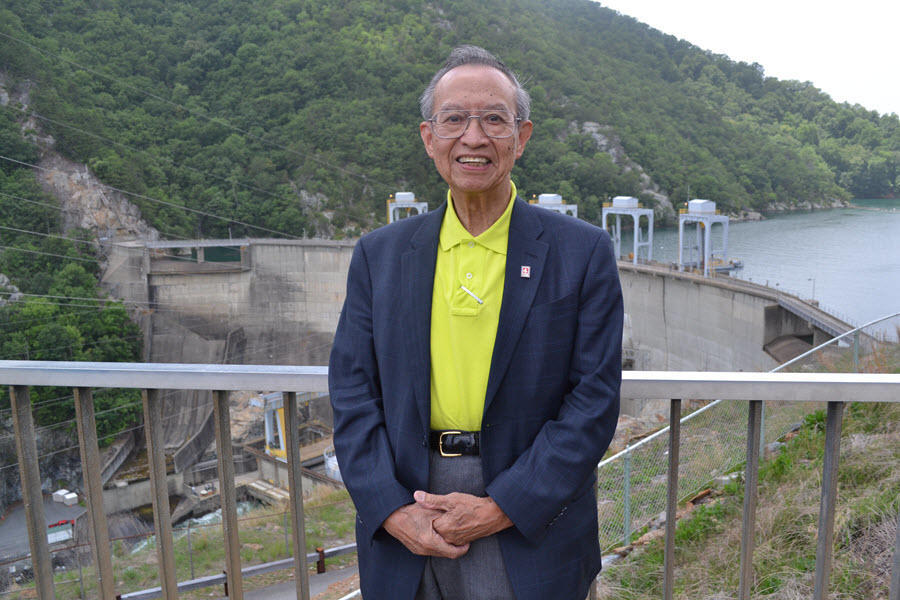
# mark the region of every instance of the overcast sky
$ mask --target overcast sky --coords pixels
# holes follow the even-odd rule
[[[900,113],[900,0],[817,0],[758,0],[751,2],[740,0],[600,0],[601,4],[714,53],[725,54],[734,60],[762,64],[767,76],[811,82],[838,102],[858,103],[869,109],[885,113]]]

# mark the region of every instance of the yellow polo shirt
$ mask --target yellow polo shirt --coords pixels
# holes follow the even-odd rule
[[[456,429],[478,432],[481,428],[485,397],[503,294],[510,219],[517,188],[512,184],[511,196],[506,210],[490,228],[475,238],[461,225],[448,189],[447,208],[441,226],[433,289],[430,350],[431,358],[431,410],[430,429]]]

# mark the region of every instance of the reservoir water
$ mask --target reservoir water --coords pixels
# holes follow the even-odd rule
[[[733,277],[749,280],[791,293],[805,299],[815,298],[822,308],[853,325],[860,325],[883,316],[900,311],[900,200],[854,200],[854,207],[811,211],[770,214],[765,220],[729,223],[728,258],[742,260],[744,267],[731,273]],[[676,262],[678,257],[678,227],[655,230],[654,235],[653,259],[662,262]],[[623,234],[622,251],[626,255],[632,248],[631,232]],[[720,225],[715,225],[712,230],[716,245],[721,244]],[[889,330],[900,324],[900,317],[889,321]]]

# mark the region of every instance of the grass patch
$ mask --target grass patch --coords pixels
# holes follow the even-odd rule
[[[845,600],[865,600],[887,597],[900,497],[900,405],[892,403],[861,403],[848,405],[843,420],[834,542],[835,547],[830,586],[831,593]],[[787,599],[811,597],[813,590],[825,423],[825,411],[817,411],[806,418],[802,426],[777,456],[761,462],[754,560],[753,598]],[[717,600],[737,597],[743,484],[737,481],[727,483],[713,502],[699,506],[678,523],[676,531],[676,574],[675,597],[684,600]],[[621,600],[652,600],[662,596],[663,542],[662,537],[636,549],[631,555],[605,570],[601,580],[601,598]]]

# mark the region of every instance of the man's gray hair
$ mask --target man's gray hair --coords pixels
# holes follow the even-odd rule
[[[483,65],[497,69],[507,76],[515,88],[516,116],[525,120],[529,119],[531,99],[528,93],[520,83],[512,70],[495,56],[483,48],[472,45],[464,45],[453,49],[443,66],[436,73],[420,97],[420,108],[423,119],[428,120],[433,116],[434,100],[434,91],[438,82],[446,73],[455,68],[466,65]]]

